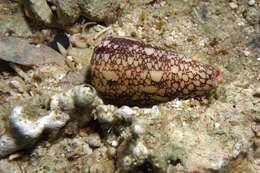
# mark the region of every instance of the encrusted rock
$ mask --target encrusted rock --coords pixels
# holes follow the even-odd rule
[[[106,0],[87,0],[89,1],[81,0],[55,0],[49,1],[49,3],[45,0],[23,0],[23,5],[25,9],[25,15],[30,18],[34,19],[38,22],[48,26],[54,27],[70,25],[74,23],[81,15],[93,21],[100,22],[104,22],[110,24],[114,22],[117,18],[117,10],[119,7],[118,1]]]
[[[145,132],[145,124],[144,120],[137,120],[139,119],[135,120],[132,124],[132,130],[134,134],[139,135],[146,133]]]
[[[57,8],[56,10],[59,23],[63,24],[61,25],[66,25],[74,23],[78,18],[80,15],[80,7],[78,3],[79,0],[58,0],[54,2]]]
[[[258,23],[259,23],[260,13],[256,8],[252,7],[248,8],[248,9],[246,13],[246,20],[247,20],[249,24],[254,25]]]
[[[9,154],[26,147],[31,146],[38,140],[41,135],[45,130],[49,130],[53,136],[57,134],[59,128],[63,127],[69,119],[69,115],[63,112],[52,111],[48,112],[42,112],[36,109],[34,110],[30,107],[17,106],[14,107],[10,116],[9,117],[11,128],[8,132],[1,136],[0,141],[0,157],[4,157]],[[42,115],[39,117],[37,116]]]
[[[52,24],[52,20],[54,17],[54,16],[51,10],[48,5],[46,0],[22,0],[23,3],[26,8],[25,14],[29,17],[31,18],[35,18],[39,21],[43,23],[48,25]]]
[[[89,145],[90,144],[84,144],[83,146],[83,150],[84,154],[88,154],[87,155],[92,153],[93,151]]]
[[[252,6],[257,2],[255,0],[248,0],[248,5]]]
[[[230,2],[229,4],[230,8],[234,10],[238,8],[238,7],[237,3],[233,2]]]
[[[24,13],[22,9],[20,8],[19,1],[12,1],[10,4],[10,1],[1,1],[0,3],[1,9],[0,14],[2,21],[1,19],[0,31],[0,35],[3,35],[8,36],[13,34],[18,36],[27,37],[31,35],[32,33],[28,24],[29,23],[24,20]],[[4,3],[7,2],[9,3]]]
[[[36,45],[30,44],[32,43],[28,40],[20,38],[12,37],[1,37],[0,40],[0,59],[22,65],[27,66],[33,66],[33,65],[37,66],[45,64],[48,64],[55,63],[62,66],[66,69],[64,58],[63,56],[49,47],[43,44]]]
[[[113,114],[116,109],[116,107],[112,105],[100,105],[96,107],[96,117],[100,123],[113,123],[115,121],[115,117],[114,114]]]
[[[131,120],[131,118],[137,114],[137,111],[134,110],[127,106],[122,106],[122,107],[118,109],[114,112],[114,116],[121,120]]]
[[[20,149],[26,145],[26,143],[22,144],[23,145],[16,144],[16,140],[11,136],[7,134],[5,134],[1,136],[0,141],[0,158],[7,156],[7,155],[16,151]]]
[[[104,0],[90,0],[86,1],[84,0],[80,0],[80,4],[82,15],[90,20],[99,22],[106,21],[106,17],[109,16],[116,17],[116,11],[119,6],[119,5],[118,1]]]
[[[84,138],[85,141],[92,147],[99,147],[101,144],[101,139],[99,135],[100,134],[94,133],[92,134],[91,134]]]
[[[76,86],[73,88],[64,93],[56,94],[58,95],[53,96],[50,105],[51,109],[55,110],[56,109],[61,109],[67,111],[72,111],[74,110],[76,106],[81,107],[89,108],[89,109],[93,108],[100,103],[102,103],[101,101],[96,94],[96,92],[94,88],[90,86],[82,85],[78,85],[80,86]]]
[[[133,156],[134,156],[140,160],[143,160],[147,159],[149,153],[148,150],[141,141],[137,141],[137,144],[136,145],[133,149]]]
[[[69,117],[66,113],[54,111],[49,112],[49,114],[45,116],[43,116],[36,120],[30,120],[28,116],[36,116],[34,115],[28,115],[26,110],[25,112],[25,108],[21,106],[16,106],[18,107],[14,107],[12,112],[9,118],[12,125],[17,131],[22,136],[26,138],[30,138],[34,139],[39,137],[45,129],[53,129],[60,128],[65,125],[66,122],[68,121]]]

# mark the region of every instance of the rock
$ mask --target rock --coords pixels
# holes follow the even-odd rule
[[[141,135],[145,133],[145,122],[141,120],[137,120],[133,122],[131,128],[132,126],[132,129],[133,133],[137,135]]]
[[[58,22],[62,25],[67,25],[72,24],[79,18],[80,14],[80,7],[78,3],[79,0],[58,0],[54,2],[57,8],[56,10],[57,14]]]
[[[101,139],[99,135],[100,134],[94,133],[89,135],[84,139],[91,147],[92,147],[96,148],[100,146],[101,146]]]
[[[119,5],[118,1],[106,0],[80,0],[80,6],[82,14],[85,17],[92,21],[101,22],[107,22],[109,23],[110,18],[117,18],[116,17],[116,10],[118,9]],[[110,17],[108,18],[106,17]]]
[[[119,7],[118,1],[106,0],[63,0],[51,1],[50,6],[48,4],[46,0],[23,0],[23,4],[25,8],[25,13],[27,17],[34,19],[39,22],[47,26],[55,27],[59,27],[73,24],[81,15],[93,21],[100,22],[104,22],[107,24],[111,24],[116,20],[117,16],[117,12],[116,12]]]
[[[0,39],[0,59],[10,62],[11,62],[26,66],[34,66],[32,65],[38,66],[42,64],[48,64],[55,63],[64,67],[65,69],[65,64],[64,57],[60,54],[54,50],[47,46],[42,44],[34,45],[30,43],[30,41],[25,39],[12,37],[3,37],[1,38]]]
[[[0,141],[0,158],[4,157],[20,149],[26,145],[26,143],[22,144],[16,144],[16,140],[12,136],[8,134],[5,134],[1,136]]]
[[[148,154],[149,154],[148,150],[141,141],[137,141],[137,144],[136,145],[133,149],[133,156],[141,160],[144,160],[148,158]]]
[[[112,147],[108,147],[108,149],[107,153],[109,158],[111,158],[111,159],[116,157],[117,152],[116,148]]]
[[[73,111],[76,107],[83,107],[88,108],[95,107],[100,101],[100,99],[98,97],[94,88],[90,86],[82,85],[78,85],[80,86],[75,86],[75,87],[71,89],[66,92],[54,95],[52,98],[50,105],[51,109],[55,110],[57,109],[61,109],[65,111]]]
[[[83,172],[100,173],[98,172],[107,173],[114,173],[115,169],[114,161],[112,160],[107,160],[109,161],[95,162],[94,164],[90,164],[92,165],[86,168],[88,169],[84,170],[83,171]]]
[[[23,0],[23,5],[24,5],[26,9],[25,14],[30,18],[34,18],[38,21],[46,25],[51,25],[53,21],[54,17],[54,16],[51,10],[48,5],[46,0]]]
[[[118,109],[114,112],[114,116],[121,120],[127,120],[131,119],[131,117],[135,115],[137,112],[129,107],[127,106],[122,106],[122,107]]]
[[[79,133],[79,129],[78,124],[76,121],[70,121],[66,126],[66,128],[64,130],[64,135],[67,137],[72,138],[74,137]]]
[[[135,138],[131,138],[132,140],[127,143],[119,145],[121,149],[118,152],[118,160],[117,165],[121,168],[123,172],[128,171],[135,170],[138,165],[144,166],[147,164],[153,168],[151,169],[156,168],[156,172],[165,172],[167,168],[170,164],[168,163],[179,161],[177,162],[182,162],[185,157],[186,157],[185,148],[181,148],[174,144],[174,141],[172,141],[161,131],[149,127],[149,119],[141,123],[136,120],[136,122],[133,122],[132,128],[135,128],[132,130],[135,134]],[[137,133],[135,129],[137,125],[142,126],[143,130],[139,130]]]
[[[35,143],[40,137],[42,133],[46,130],[50,131],[50,135],[51,134],[53,138],[57,133],[60,128],[64,126],[69,119],[69,116],[65,113],[54,111],[41,111],[41,110],[31,106],[17,106],[12,109],[12,112],[9,118],[11,128],[7,131],[10,133],[6,133],[0,137],[0,157],[4,157],[10,154],[23,148],[29,147],[35,144]]]
[[[84,154],[87,154],[88,155],[92,153],[94,151],[90,148],[89,144],[84,144],[83,146],[83,150]]]
[[[0,15],[1,19],[0,30],[0,35],[7,35],[5,36],[14,35],[24,37],[30,36],[32,34],[31,29],[27,22],[24,19],[24,15],[23,11],[20,7],[18,2],[6,3],[5,4],[2,0],[0,3]]]
[[[260,15],[259,11],[253,7],[252,7],[248,8],[248,9],[246,13],[246,17],[245,17],[249,24],[253,25],[257,25],[255,24],[259,23]]]
[[[233,2],[230,2],[229,5],[232,10],[234,10],[238,8],[238,7],[237,3]]]
[[[260,88],[256,88],[253,94],[253,97],[259,98],[260,96]]]
[[[22,136],[27,139],[35,139],[39,138],[42,133],[45,129],[51,130],[52,129],[57,129],[63,127],[68,120],[69,118],[70,117],[66,114],[61,112],[61,113],[54,111],[49,112],[46,116],[40,116],[39,119],[34,120],[30,120],[29,117],[34,116],[36,115],[29,115],[30,113],[34,113],[36,114],[36,112],[32,112],[26,111],[24,110],[27,109],[21,106],[16,106],[18,107],[14,107],[12,112],[9,118],[10,120],[11,125],[14,127],[16,132],[21,136]]]
[[[77,122],[79,127],[84,126],[85,123],[90,121],[93,117],[91,113],[96,107],[97,105],[102,104],[102,100],[98,97],[94,88],[89,85],[79,85],[60,93],[53,96],[52,97],[50,103],[50,109],[53,110],[61,110],[70,114],[71,117]],[[79,114],[74,111],[78,111],[82,112]]]
[[[112,105],[100,105],[96,107],[96,117],[100,123],[108,123],[110,124],[115,122],[115,118],[114,114],[113,114],[116,109],[116,107]]]
[[[88,106],[92,107],[98,106],[96,105],[100,103],[100,100],[97,95],[96,91],[92,86],[88,85],[81,85],[79,86],[75,86],[74,91],[73,89],[74,95],[75,104],[78,106],[84,107]]]
[[[257,2],[255,0],[248,0],[248,5],[252,6]]]

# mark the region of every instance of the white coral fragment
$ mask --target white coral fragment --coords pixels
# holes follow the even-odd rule
[[[138,141],[136,145],[133,149],[133,155],[140,160],[140,159],[143,160],[147,158],[149,153],[147,148],[144,146],[142,142]]]
[[[99,122],[104,123],[113,123],[115,120],[115,118],[113,114],[116,108],[115,106],[111,105],[100,105],[96,107],[96,115]]]
[[[69,116],[65,113],[59,113],[55,111],[51,111],[48,115],[42,117],[34,121],[27,119],[24,110],[25,109],[21,106],[18,106],[14,107],[12,112],[9,118],[11,123],[18,131],[22,136],[32,138],[34,139],[39,137],[45,129],[50,129],[59,128],[65,125],[68,120],[69,120]]]
[[[127,106],[122,106],[121,108],[117,109],[114,113],[115,117],[118,117],[116,118],[126,120],[131,119],[131,117],[135,115],[136,113],[137,115],[137,111],[134,110]]]
[[[69,111],[75,109],[75,107],[79,106],[82,107],[89,107],[93,106],[93,107],[101,102],[101,99],[98,98],[96,93],[95,89],[89,86],[83,85],[78,85],[80,86],[76,86],[65,93],[61,93],[53,96],[51,101],[50,106],[52,110],[57,110],[61,109],[62,110]]]
[[[35,114],[41,114],[38,112],[32,112],[33,115],[29,115],[29,113],[24,109],[29,109],[29,107],[17,106],[13,108],[11,113],[9,117],[10,125],[13,127],[10,133],[6,133],[0,137],[0,157],[4,157],[7,155],[29,146],[33,145],[39,138],[43,132],[43,131],[47,129],[51,131],[56,131],[60,128],[63,127],[70,118],[68,114],[61,112],[54,111],[46,112],[47,115],[43,116],[39,115],[34,115]],[[36,117],[40,117],[37,119],[33,119],[30,117]]]

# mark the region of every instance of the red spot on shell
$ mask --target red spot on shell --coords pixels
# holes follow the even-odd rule
[[[220,75],[220,71],[219,70],[215,70],[215,77],[218,77]]]

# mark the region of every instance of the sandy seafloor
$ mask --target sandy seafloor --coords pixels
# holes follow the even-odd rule
[[[260,7],[258,0],[236,0],[232,1],[218,0],[214,1],[206,0],[146,0],[142,1],[134,0],[76,0],[38,1],[26,0],[22,2],[14,0],[0,0],[0,148],[0,172],[54,172],[75,172],[98,173],[129,172],[144,173],[148,172],[161,173],[199,173],[255,173],[260,172],[260,45],[259,11]],[[216,88],[208,97],[183,99],[175,98],[168,102],[146,107],[118,107],[102,101],[96,94],[94,89],[85,85],[92,51],[97,43],[109,36],[130,37],[169,49],[173,49],[201,62],[209,64],[219,70],[220,74],[216,80]],[[69,48],[58,53],[49,48],[40,53],[38,51],[51,41],[56,33],[67,33],[71,43]],[[11,41],[14,36],[17,40]]]

